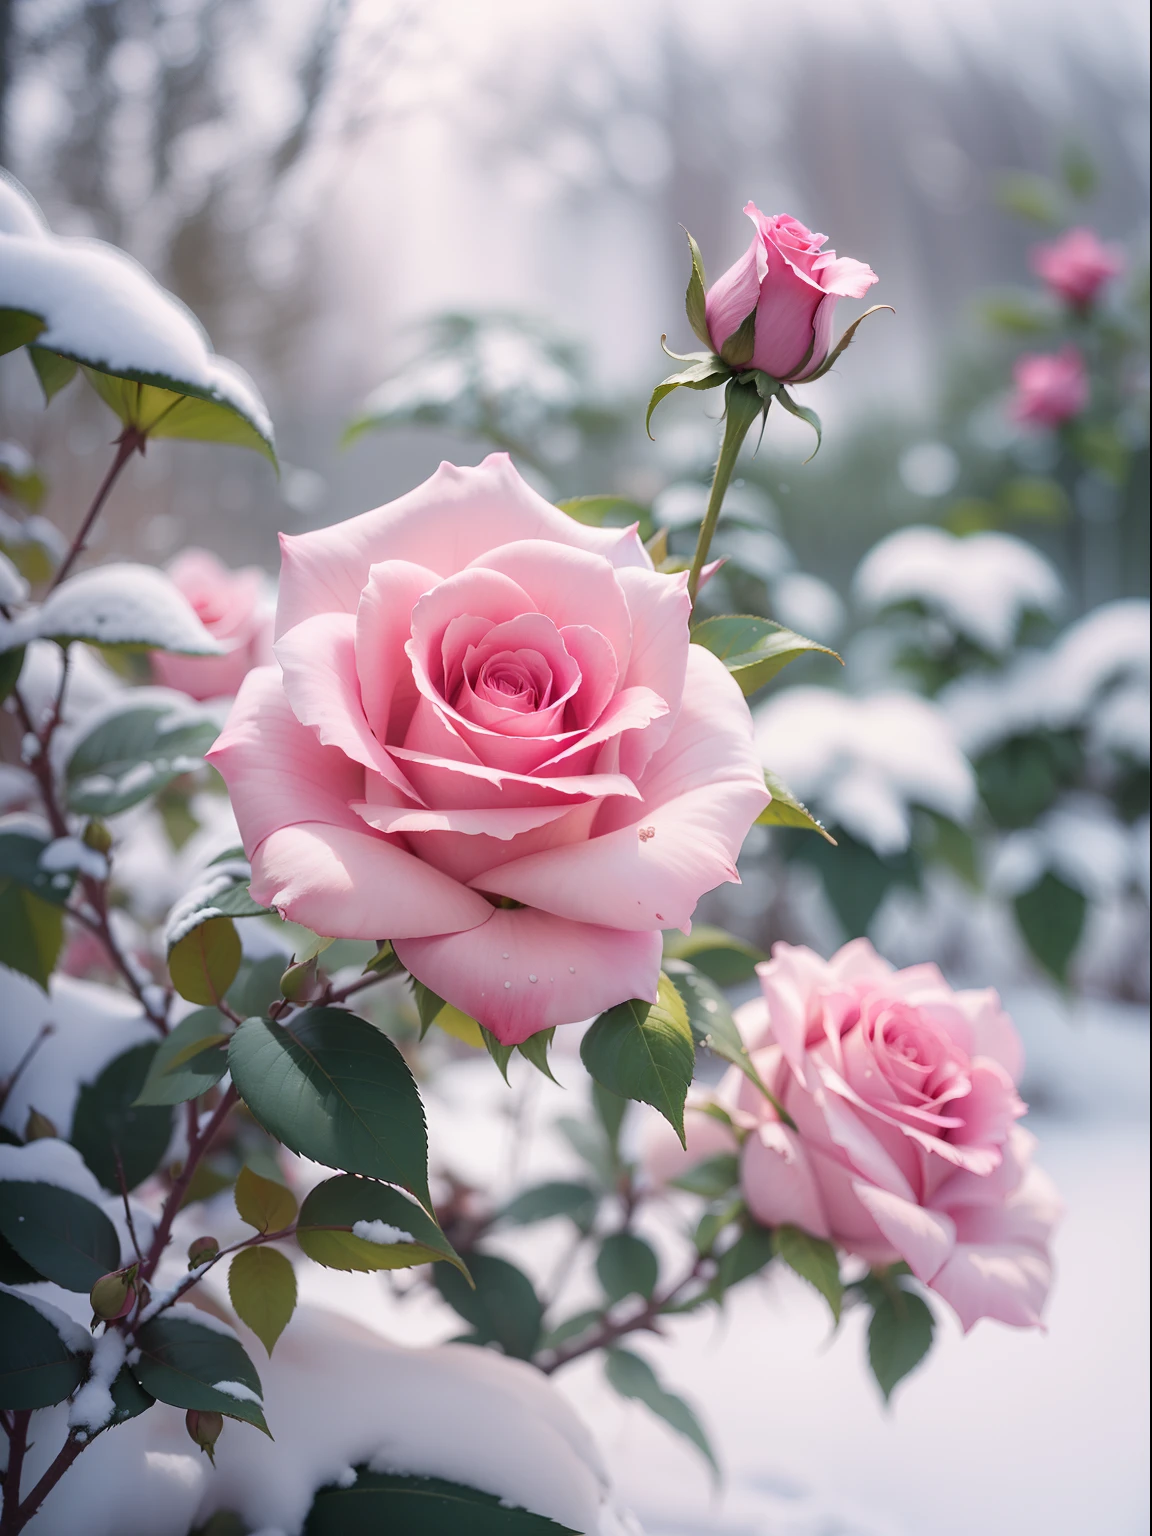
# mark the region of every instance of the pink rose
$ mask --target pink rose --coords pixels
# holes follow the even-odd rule
[[[686,578],[655,573],[634,529],[594,529],[569,518],[527,487],[503,454],[470,469],[443,464],[430,480],[393,503],[319,532],[284,538],[274,666],[249,673],[211,758],[227,780],[259,899],[324,935],[392,940],[400,959],[420,981],[512,1045],[545,1028],[584,1019],[625,999],[655,1000],[664,927],[687,927],[700,894],[731,879],[742,838],[767,800],[745,701],[721,661],[689,641]]]
[[[1055,428],[1082,412],[1089,402],[1089,383],[1081,353],[1070,344],[1054,354],[1025,354],[1017,360],[1013,372],[1016,389],[1009,408],[1014,419],[1025,425]]]
[[[166,569],[169,577],[187,599],[209,633],[227,649],[225,655],[196,657],[154,651],[150,660],[155,681],[200,700],[235,694],[243,678],[252,668],[272,662],[272,614],[264,595],[265,575],[257,566],[231,571],[208,551],[190,547],[177,556]]]
[[[867,265],[831,251],[820,252],[828,236],[813,233],[790,215],[765,216],[749,201],[744,210],[757,228],[748,251],[713,284],[706,294],[705,313],[709,335],[717,353],[755,309],[755,346],[748,367],[761,370],[782,381],[803,379],[820,367],[831,348],[833,315],[838,297],[860,298],[878,278]]]
[[[984,1315],[1015,1326],[1038,1325],[1051,1280],[1050,1235],[1061,1209],[1051,1183],[1031,1162],[1033,1138],[1015,1123],[1025,1110],[1015,1086],[1022,1068],[1022,1046],[994,991],[952,991],[933,964],[896,971],[862,939],[847,944],[827,963],[807,948],[776,944],[772,960],[759,966],[763,996],[741,1010],[740,1022],[759,1073],[797,1125],[789,1129],[757,1088],[733,1068],[720,1091],[738,1122],[749,1128],[741,1156],[741,1182],[751,1213],[764,1225],[794,1224],[878,1265],[904,1259],[916,1277],[953,1305],[966,1330]]]
[[[1123,271],[1124,262],[1122,254],[1114,248],[1105,246],[1091,229],[1079,227],[1068,231],[1054,242],[1035,246],[1031,253],[1030,262],[1032,269],[1056,295],[1074,306],[1082,308],[1089,305],[1105,282]]]

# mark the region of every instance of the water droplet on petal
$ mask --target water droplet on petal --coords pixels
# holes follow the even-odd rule
[[[506,960],[509,959],[509,952],[502,952],[502,958]]]
[[[530,983],[536,983],[538,978],[535,974],[530,974],[528,978]]]
[[[503,985],[505,989],[511,989],[511,982],[506,980]]]
[[[575,966],[569,966],[569,971],[571,974],[575,974]]]

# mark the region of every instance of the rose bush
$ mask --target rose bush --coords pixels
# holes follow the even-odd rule
[[[687,927],[700,894],[737,876],[735,862],[743,837],[768,799],[743,696],[721,661],[689,640],[686,577],[656,573],[634,529],[598,529],[575,522],[527,487],[505,455],[492,455],[477,469],[443,465],[431,479],[399,500],[338,525],[284,540],[274,666],[249,673],[211,758],[226,780],[252,870],[253,897],[325,935],[392,940],[401,962],[425,985],[512,1045],[550,1026],[578,1021],[631,997],[655,1001],[664,928]]]
[[[1018,1034],[993,991],[952,991],[933,964],[896,971],[861,938],[825,961],[808,949],[779,943],[759,970],[763,993],[736,1015],[761,1078],[796,1125],[792,1129],[753,1083],[733,1067],[718,1092],[736,1125],[747,1131],[741,1155],[741,1185],[751,1213],[765,1226],[791,1224],[880,1266],[904,1259],[915,1276],[951,1304],[967,1330],[984,1315],[1018,1327],[1039,1324],[1052,1274],[1048,1243],[1060,1206],[1048,1178],[1030,1163],[1034,1139],[1015,1122],[1026,1110],[1015,1089],[1024,1061]],[[689,1149],[697,1158],[716,1152],[717,1123],[695,1114]]]
[[[867,264],[820,249],[829,237],[813,233],[791,215],[765,215],[750,201],[744,209],[757,231],[747,251],[706,291],[705,318],[713,347],[718,354],[752,312],[756,312],[754,348],[748,368],[759,369],[781,381],[802,380],[818,370],[831,349],[833,317],[838,298],[861,298],[878,278]]]
[[[1082,355],[1076,347],[1068,345],[1055,354],[1024,354],[1016,362],[1013,373],[1015,388],[1010,407],[1012,416],[1022,424],[1039,427],[1055,428],[1081,413],[1089,402],[1090,387]]]
[[[1070,229],[1056,241],[1038,245],[1031,252],[1031,268],[1058,297],[1075,307],[1082,308],[1090,305],[1104,284],[1123,270],[1124,262],[1120,252],[1103,244],[1091,229],[1084,227]]]
[[[192,606],[204,627],[225,649],[224,655],[197,657],[157,651],[151,655],[151,670],[157,682],[201,700],[235,694],[245,675],[254,667],[272,662],[272,611],[265,595],[266,577],[258,566],[231,570],[209,551],[193,548],[182,551],[166,568],[167,575]]]

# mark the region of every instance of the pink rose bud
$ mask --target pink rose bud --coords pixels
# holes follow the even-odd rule
[[[186,1427],[189,1438],[206,1453],[214,1466],[214,1447],[223,1430],[224,1424],[223,1416],[219,1412],[190,1409],[186,1414]]]
[[[1081,353],[1070,344],[1054,354],[1025,354],[1017,360],[1013,373],[1016,389],[1010,405],[1010,413],[1016,421],[1029,426],[1056,428],[1081,413],[1089,402],[1089,382]]]
[[[719,353],[755,311],[755,336],[749,358],[731,357],[733,366],[759,369],[781,381],[802,380],[816,371],[827,358],[832,342],[833,315],[838,298],[861,298],[878,278],[866,264],[821,248],[829,237],[813,233],[791,215],[764,215],[750,201],[743,210],[755,224],[756,234],[745,254],[708,289],[705,305],[706,324],[714,349]]]
[[[137,1281],[138,1265],[132,1264],[121,1270],[104,1275],[93,1286],[90,1292],[90,1300],[95,1321],[111,1322],[125,1316],[132,1310],[137,1298]]]
[[[201,549],[187,549],[167,566],[167,575],[192,606],[207,631],[226,648],[223,656],[186,656],[153,651],[151,658],[152,673],[157,682],[199,700],[235,694],[248,670],[272,662],[272,615],[264,595],[265,575],[257,566],[231,571],[212,554]]]
[[[777,943],[771,960],[758,966],[763,996],[739,1009],[737,1019],[761,1078],[794,1123],[789,1126],[764,1095],[734,1067],[719,1090],[734,1119],[753,1126],[741,1147],[741,1185],[751,1213],[763,1226],[794,1225],[878,1266],[904,1260],[915,1276],[952,1306],[966,1330],[984,1316],[1015,1326],[1039,1326],[1051,1280],[1050,1240],[1062,1207],[1051,1183],[1032,1162],[1034,1138],[1015,1123],[1025,1111],[1016,1087],[1024,1063],[1021,1042],[995,991],[954,991],[931,963],[896,971],[860,938],[826,961],[806,948]]]
[[[194,1240],[189,1246],[187,1252],[189,1270],[194,1270],[209,1260],[215,1258],[219,1251],[219,1243],[213,1236],[205,1235]]]
[[[1124,260],[1122,253],[1114,247],[1105,246],[1091,229],[1080,227],[1070,230],[1054,242],[1035,246],[1031,252],[1030,263],[1032,270],[1043,280],[1052,292],[1074,307],[1085,308],[1090,305],[1103,285],[1123,270]]]

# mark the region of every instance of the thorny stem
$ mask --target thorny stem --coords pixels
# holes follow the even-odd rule
[[[149,1251],[141,1267],[141,1278],[145,1281],[150,1280],[169,1241],[172,1225],[190,1185],[198,1164],[215,1139],[228,1115],[239,1099],[235,1087],[229,1087],[202,1130],[197,1124],[194,1100],[189,1107],[189,1147],[187,1157],[166,1198]]]
[[[704,518],[699,534],[688,579],[688,593],[694,608],[702,573],[716,528],[725,495],[743,442],[751,425],[764,412],[765,406],[754,387],[733,379],[726,387],[725,430]]]
[[[638,1310],[622,1318],[614,1320],[606,1318],[595,1328],[552,1353],[552,1358],[545,1363],[537,1363],[543,1374],[550,1374],[577,1358],[609,1345],[631,1332],[642,1330],[659,1332],[658,1323],[661,1312],[676,1300],[687,1287],[701,1275],[708,1256],[702,1255],[697,1257],[691,1269],[682,1279],[667,1290],[652,1297]]]
[[[56,573],[48,590],[49,595],[64,581],[84,547],[95,521],[124,466],[134,452],[144,453],[147,435],[134,426],[128,425],[117,440],[117,450],[113,461],[100,485],[71,545]]]

